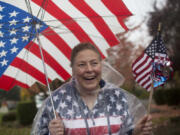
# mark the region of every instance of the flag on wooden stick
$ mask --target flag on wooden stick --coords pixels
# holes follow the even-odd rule
[[[136,82],[141,86],[149,91],[150,91],[152,85],[155,87],[162,85],[169,79],[170,73],[172,70],[172,64],[167,54],[167,50],[162,39],[160,34],[157,34],[150,44],[144,51],[134,62],[132,65],[133,76],[134,76]]]

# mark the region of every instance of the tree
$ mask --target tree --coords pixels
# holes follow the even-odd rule
[[[180,69],[180,30],[180,1],[178,0],[167,0],[166,3],[166,5],[162,8],[161,9],[157,8],[157,4],[155,2],[154,7],[154,12],[151,12],[150,14],[150,18],[148,22],[149,29],[149,33],[153,36],[156,34],[157,28],[158,23],[161,22],[162,24],[162,36],[166,45],[168,49],[168,52],[173,62],[174,68],[174,69],[179,71]]]
[[[132,90],[134,88],[135,84],[134,78],[132,72],[132,67],[131,67],[134,60],[142,53],[144,49],[141,45],[135,46],[132,42],[128,41],[126,36],[127,32],[125,32],[117,35],[118,39],[120,40],[120,44],[109,49],[108,50],[108,56],[107,61],[118,71],[124,76],[125,80],[124,84],[122,85],[127,89]],[[139,26],[138,26],[133,29],[131,29],[131,32],[139,28]]]

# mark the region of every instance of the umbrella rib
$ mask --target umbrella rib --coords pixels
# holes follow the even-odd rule
[[[29,13],[30,13],[30,14],[33,19],[33,15],[31,5],[29,0],[25,0],[26,5]]]
[[[41,17],[41,20],[43,20],[45,15],[45,10],[47,6],[48,2],[48,0],[43,0],[43,4],[44,4],[42,7],[43,9]],[[44,9],[43,7],[44,5]]]
[[[56,118],[55,107],[54,109],[54,104],[51,91],[50,86],[48,79],[47,71],[44,58],[43,53],[42,51],[43,47],[40,40],[39,35],[38,31],[37,33],[36,31],[37,37],[36,35],[37,39],[37,40],[39,44],[38,43],[39,47],[41,56],[42,62],[44,69],[43,67],[44,70],[46,81],[48,89],[50,96],[51,103],[54,115],[55,119]]]

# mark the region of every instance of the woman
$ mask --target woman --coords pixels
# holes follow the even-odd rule
[[[42,135],[46,134],[57,135],[98,135],[113,134],[130,135],[134,134],[141,135],[150,135],[152,125],[150,116],[146,116],[134,127],[133,123],[133,119],[129,113],[128,108],[127,101],[125,96],[121,89],[101,79],[101,70],[102,66],[101,61],[101,56],[97,49],[93,45],[89,43],[81,43],[72,50],[71,59],[72,75],[72,79],[68,82],[56,90],[52,95],[57,118],[55,120],[52,108],[49,97],[46,101],[46,106],[43,111],[42,115],[38,124],[39,132],[38,134]]]

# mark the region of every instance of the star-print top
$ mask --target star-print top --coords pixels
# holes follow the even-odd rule
[[[83,101],[75,87],[75,81],[70,81],[63,85],[52,93],[52,98],[54,103],[54,107],[56,111],[62,119],[65,127],[65,135],[105,135],[109,134],[116,135],[131,135],[133,127],[133,122],[128,110],[128,106],[126,97],[122,90],[114,85],[101,80],[100,83],[101,89],[99,93],[95,105],[91,111]],[[49,135],[48,125],[50,121],[54,118],[52,107],[49,96],[45,102],[45,106],[43,107],[42,114],[36,124],[38,130],[36,134],[41,135]]]

